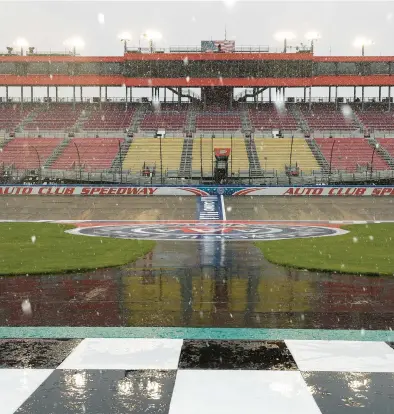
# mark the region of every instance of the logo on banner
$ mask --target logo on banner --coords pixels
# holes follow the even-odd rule
[[[172,240],[226,240],[230,241],[253,240],[273,240],[316,237],[329,236],[347,233],[344,231],[336,228],[332,228],[309,226],[293,226],[260,224],[216,223],[180,223],[176,224],[158,223],[141,225],[135,224],[110,226],[86,227],[67,231],[73,234],[77,234],[90,236],[129,239]]]

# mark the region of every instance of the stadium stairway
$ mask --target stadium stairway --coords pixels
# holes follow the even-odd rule
[[[66,137],[54,150],[53,152],[45,162],[43,166],[44,168],[49,169],[50,169],[55,160],[62,154],[64,150],[69,144],[72,138]]]
[[[371,139],[368,139],[368,143],[372,148],[376,148],[376,153],[383,159],[384,159],[391,169],[394,169],[394,159],[390,153],[386,148],[373,138],[369,138]]]
[[[244,138],[244,142],[249,162],[250,174],[252,176],[256,176],[254,177],[260,176],[262,175],[262,171],[261,166],[257,152],[255,144],[254,139],[250,138],[247,138],[245,134]]]
[[[307,122],[302,115],[297,105],[291,104],[293,105],[288,105],[288,109],[291,114],[292,112],[292,114],[297,122],[301,131],[305,133],[305,132],[309,131],[309,126]]]
[[[193,138],[189,137],[185,137],[183,145],[179,169],[179,176],[189,178],[187,177],[191,177],[192,173],[192,166],[193,144]]]
[[[187,132],[185,133],[194,133],[196,130],[196,113],[193,109],[189,109],[187,114],[185,131]]]
[[[110,170],[112,172],[120,172],[121,167],[123,164],[125,159],[133,140],[132,138],[127,137],[123,142],[120,147],[120,150],[114,159]]]
[[[249,112],[246,105],[241,104],[240,115],[242,126],[242,130],[243,132],[252,131],[253,127],[249,116]]]
[[[91,111],[87,108],[89,107],[85,107],[81,112],[74,126],[75,131],[78,131],[83,130],[84,123],[88,121],[90,117]]]
[[[146,104],[144,103],[139,105],[133,116],[130,126],[131,131],[134,132],[138,132],[139,130],[140,125],[143,120],[145,116],[147,111],[149,110],[150,104]]]
[[[319,165],[321,169],[322,173],[328,173],[330,168],[328,162],[322,153],[316,142],[313,138],[310,138],[305,140]]]
[[[22,132],[24,129],[25,124],[27,124],[34,121],[38,114],[38,108],[35,107],[19,124],[15,129],[18,131],[18,130]]]

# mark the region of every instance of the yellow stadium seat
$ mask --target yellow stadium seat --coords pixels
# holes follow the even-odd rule
[[[256,138],[255,141],[256,149],[260,162],[261,168],[264,170],[281,172],[285,172],[285,166],[290,164],[291,138],[285,138],[281,139],[273,138]],[[294,138],[293,143],[292,161],[291,162],[292,166],[298,165],[301,172],[309,174],[313,171],[321,170],[307,143],[304,138]]]

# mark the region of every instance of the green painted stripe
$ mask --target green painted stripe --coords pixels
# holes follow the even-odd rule
[[[133,327],[0,327],[0,338],[158,338],[181,339],[209,339],[276,340],[294,339],[309,340],[342,340],[373,341],[387,341],[394,342],[394,331],[370,330],[330,330],[308,329],[264,329],[242,328],[175,328],[161,327],[155,328]]]

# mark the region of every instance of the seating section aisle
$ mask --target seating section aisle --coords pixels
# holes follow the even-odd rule
[[[73,169],[86,171],[103,170],[109,170],[119,150],[119,143],[122,144],[124,140],[120,138],[95,138],[91,139],[83,138],[76,138],[71,140],[69,144],[51,166],[52,169],[67,170]]]
[[[256,138],[255,140],[256,150],[260,161],[261,169],[268,171],[276,171],[279,173],[284,173],[286,169],[285,167],[290,165],[291,138],[276,139],[274,138]],[[302,173],[307,174],[311,173],[313,171],[319,171],[320,168],[307,143],[304,138],[294,138],[293,142],[292,159],[291,163],[293,168],[297,165]]]
[[[146,131],[155,131],[158,129],[162,128],[168,131],[183,131],[186,125],[187,114],[186,110],[181,112],[150,112],[146,114],[140,125],[140,129]]]
[[[386,149],[391,156],[392,157],[394,157],[394,138],[378,138],[377,140],[378,144],[382,146],[382,148]]]
[[[144,165],[150,168],[156,168],[156,174],[160,173],[161,164],[160,159],[160,140],[156,138],[134,138],[128,152],[125,157],[123,164],[123,169],[137,174],[143,171]],[[175,171],[179,170],[184,140],[183,138],[170,138],[168,137],[161,140],[162,144],[162,162],[163,174],[167,171]]]
[[[78,104],[74,110],[72,104],[64,104],[60,103],[56,104],[51,103],[48,110],[45,105],[36,108],[37,115],[33,121],[25,123],[24,130],[61,130],[63,131],[74,127],[84,107],[82,104]]]
[[[303,117],[307,123],[310,131],[348,131],[357,130],[359,127],[354,120],[351,110],[345,117],[341,109],[336,110],[335,104],[329,103],[319,103],[312,106],[311,112],[307,104],[300,105],[301,112]]]
[[[2,104],[0,107],[0,129],[4,129],[10,131],[14,130],[22,121],[26,117],[28,116],[32,109],[32,105],[26,105],[22,111],[20,105],[10,104]]]
[[[253,127],[257,130],[269,131],[279,129],[286,131],[294,131],[299,129],[297,121],[291,112],[284,106],[279,106],[272,104],[258,104],[257,108],[249,109],[249,116]]]
[[[201,153],[202,155],[202,176],[212,176],[213,170],[215,163],[214,148],[231,148],[231,138],[214,138],[213,140],[210,138],[195,138],[193,142],[192,170],[194,176],[200,176],[201,172]],[[233,156],[231,161],[231,154],[228,162],[229,176],[231,171],[235,175],[241,172],[249,172],[249,162],[244,141],[243,138],[233,138],[232,145]],[[233,163],[231,168],[231,162]]]
[[[0,164],[5,167],[12,166],[17,169],[36,169],[42,167],[58,145],[62,142],[62,138],[15,138],[6,144],[0,153]]]
[[[373,148],[369,145],[367,140],[363,138],[344,138],[340,139],[318,138],[316,141],[327,161],[330,163],[332,151],[332,159],[331,163],[333,169],[349,172],[360,172],[369,170],[372,160]],[[386,162],[375,152],[373,162],[373,170],[385,170],[390,168]]]
[[[123,130],[130,127],[135,111],[135,107],[130,107],[126,110],[124,103],[120,104],[113,103],[111,104],[103,104],[101,110],[96,105],[91,109],[87,109],[90,115],[87,121],[84,122],[83,129],[88,130],[105,130],[110,131]]]
[[[204,112],[196,115],[196,129],[202,131],[234,131],[241,130],[242,126],[241,118],[239,114],[235,112],[227,113]]]

